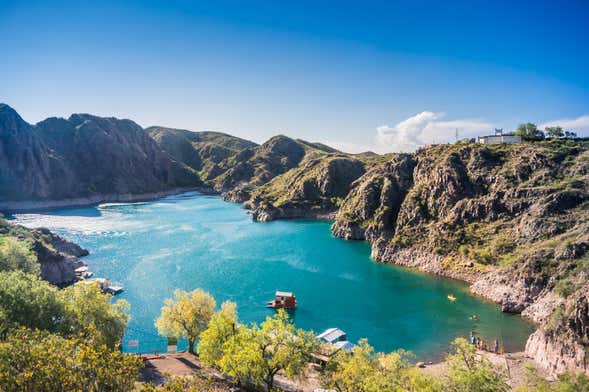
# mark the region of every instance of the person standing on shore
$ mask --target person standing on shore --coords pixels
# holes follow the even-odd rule
[[[493,352],[497,354],[498,354],[499,350],[499,344],[498,339],[495,339],[494,341],[494,345]]]

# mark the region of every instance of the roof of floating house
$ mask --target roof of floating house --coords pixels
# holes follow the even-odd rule
[[[320,339],[330,343],[338,340],[342,337],[346,336],[345,332],[337,328],[330,328],[315,337],[318,339]]]
[[[333,346],[338,350],[339,350],[343,349],[347,351],[351,351],[356,345],[348,341],[339,341],[333,344]]]
[[[276,291],[275,296],[288,297],[292,297],[295,295],[291,292]]]

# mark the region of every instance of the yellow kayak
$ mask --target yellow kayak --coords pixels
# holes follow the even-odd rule
[[[457,299],[454,295],[450,294],[446,297],[451,301],[456,301]]]

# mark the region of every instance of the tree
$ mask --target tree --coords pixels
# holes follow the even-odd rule
[[[32,251],[31,246],[28,242],[20,241],[14,237],[9,236],[0,237],[0,271],[10,271],[19,270],[37,275],[40,270],[36,254]]]
[[[551,127],[547,127],[545,128],[545,132],[548,137],[555,138],[560,138],[564,136],[565,135],[563,130],[562,127],[558,126],[555,126]]]
[[[99,284],[94,284],[81,284],[68,287],[60,291],[60,297],[65,309],[65,317],[60,328],[62,332],[70,336],[77,335],[83,336],[97,344],[103,344],[113,350],[121,340],[129,320],[129,304],[123,300],[118,300],[112,304],[112,295],[102,293]]]
[[[212,316],[207,328],[199,335],[198,352],[199,357],[204,364],[213,367],[219,367],[219,363],[223,355],[223,348],[226,342],[237,333],[238,325],[236,304],[232,302],[224,302],[219,310]]]
[[[0,337],[5,337],[10,330],[20,327],[43,330],[59,333],[65,336],[83,336],[97,344],[104,344],[111,348],[115,347],[122,337],[128,321],[128,303],[120,300],[112,304],[110,295],[103,294],[97,285],[76,285],[60,290],[35,275],[27,274],[21,271],[0,272]]]
[[[194,353],[194,345],[196,340],[200,333],[206,329],[216,307],[216,303],[213,297],[209,294],[200,289],[196,289],[190,293],[178,289],[174,293],[175,300],[171,299],[165,299],[165,306],[161,308],[161,316],[156,320],[155,325],[160,334],[169,336],[187,338],[189,345],[189,352]]]
[[[452,344],[453,353],[447,356],[447,361],[449,369],[444,385],[444,390],[454,392],[467,392],[471,391],[490,392],[510,391],[509,385],[505,383],[503,375],[485,358],[478,355],[475,347],[463,338],[457,338]]]
[[[525,140],[540,140],[544,138],[543,132],[539,130],[535,124],[531,123],[524,124],[520,124],[514,134],[521,137]]]
[[[577,138],[577,134],[575,132],[569,131],[565,131],[564,133],[564,137],[568,139],[572,139]]]
[[[337,352],[328,362],[322,380],[322,385],[327,388],[334,388],[340,392],[352,392],[407,391],[441,391],[441,385],[434,378],[420,372],[409,364],[410,354],[402,350],[388,354],[375,354],[373,347],[369,345],[366,339],[362,339],[351,353],[344,351]]]
[[[67,316],[57,288],[35,275],[27,274],[21,271],[12,271],[10,272],[0,272],[0,315],[0,336],[6,336],[9,330],[20,326],[24,326],[33,329],[39,329],[51,331],[57,331],[60,327],[60,321]]]
[[[164,385],[159,386],[149,383],[144,383],[141,387],[137,389],[137,392],[225,392],[229,390],[233,390],[232,385],[226,381],[218,381],[208,378],[207,379],[196,376],[175,376],[168,379]]]
[[[0,390],[8,392],[32,391],[132,391],[142,363],[139,358],[108,349],[106,346],[90,343],[82,339],[69,339],[43,331],[33,331],[26,329],[19,329],[0,345]]]
[[[315,350],[318,344],[313,333],[301,330],[296,330],[285,311],[280,309],[273,317],[268,317],[260,326],[253,324],[251,328],[240,326],[237,333],[224,344],[223,356],[219,362],[220,367],[223,372],[241,381],[252,381],[256,383],[264,382],[268,390],[272,390],[275,376],[281,370],[288,377],[298,377],[303,374],[307,361],[307,354]]]

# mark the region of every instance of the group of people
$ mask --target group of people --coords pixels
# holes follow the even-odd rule
[[[475,345],[478,350],[492,352],[496,354],[503,354],[504,350],[499,347],[499,343],[498,339],[494,339],[492,346],[489,346],[484,340],[479,337],[475,335],[474,331],[471,331],[470,334],[470,340],[469,338],[471,344]]]

